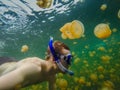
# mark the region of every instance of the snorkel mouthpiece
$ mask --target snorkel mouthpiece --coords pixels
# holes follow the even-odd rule
[[[71,70],[69,70],[62,65],[60,61],[60,59],[57,55],[53,46],[53,37],[50,37],[49,46],[51,52],[54,58],[57,65],[60,69],[62,71],[69,74],[70,75],[74,75],[74,71],[73,73]],[[68,55],[68,60],[70,57],[70,55]],[[67,60],[66,62],[68,62]]]

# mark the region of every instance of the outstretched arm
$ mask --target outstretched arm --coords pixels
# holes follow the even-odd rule
[[[40,67],[35,66],[37,65],[31,64],[25,64],[23,65],[22,65],[15,70],[8,73],[0,77],[0,90],[8,90],[13,89],[19,86],[22,86],[23,83],[27,82],[28,78],[30,80],[31,79],[32,81],[32,77],[34,79],[35,78],[34,75],[38,74],[40,71],[41,70]]]
[[[13,71],[7,74],[0,77],[0,90],[9,90],[14,88],[19,84],[22,82],[23,82],[24,79],[22,75],[21,74],[20,70],[17,70]]]

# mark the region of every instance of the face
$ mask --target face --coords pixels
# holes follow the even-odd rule
[[[54,60],[53,61],[57,61],[57,59],[59,59],[63,66],[68,67],[70,65],[70,62],[71,62],[72,56],[70,52],[70,50],[69,47],[63,43],[59,41],[56,41],[53,43],[53,47],[52,46],[50,42],[49,47],[51,47],[51,51],[50,48],[48,48],[47,54],[50,55],[52,50],[52,54],[54,55],[54,58],[53,58]],[[52,49],[53,48],[53,49]]]
[[[68,50],[64,48],[62,50],[61,48],[60,60],[63,66],[67,68],[68,68],[71,63],[72,57],[71,52]]]

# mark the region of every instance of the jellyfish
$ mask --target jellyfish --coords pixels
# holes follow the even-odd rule
[[[106,10],[107,8],[107,4],[102,4],[100,8],[102,11]]]
[[[78,64],[80,62],[80,58],[77,57],[74,61],[74,64]]]
[[[103,39],[108,38],[111,34],[111,30],[108,24],[100,23],[102,24],[99,24],[95,27],[94,32],[95,36],[98,38]]]
[[[59,79],[57,83],[59,84],[57,84],[59,88],[65,88],[69,85],[68,84],[67,80],[63,79]]]
[[[80,77],[78,82],[81,84],[85,84],[86,83],[85,78],[86,77],[82,76]]]
[[[106,63],[110,63],[109,62],[111,58],[110,56],[106,55],[102,56],[101,57],[102,61]]]
[[[89,82],[86,82],[86,86],[89,87],[91,86],[91,82],[87,81]]]
[[[74,39],[74,37],[70,30],[71,28],[71,23],[66,23],[60,30],[64,36],[62,36],[64,39],[66,39],[64,38],[66,35],[66,38],[72,39]]]
[[[97,70],[100,72],[103,72],[104,71],[104,67],[102,66],[98,66]]]
[[[82,37],[82,36],[84,33],[84,25],[82,24],[83,23],[77,20],[74,20],[74,21],[67,23],[62,27],[60,29],[61,33],[62,31],[61,37],[64,39],[68,39],[66,38],[72,39],[76,39]]]
[[[84,27],[83,23],[77,20],[73,20],[75,21],[72,21],[71,26],[71,31],[73,35],[75,38],[79,38],[82,37],[83,33],[84,35]]]
[[[102,87],[102,89],[100,90],[114,90],[115,86],[114,83],[109,80],[105,81],[104,80]]]
[[[27,52],[29,48],[27,45],[23,45],[21,49],[21,52]]]
[[[74,82],[78,83],[77,82],[79,81],[79,78],[78,77],[74,77]]]
[[[112,31],[113,32],[117,32],[118,31],[117,28],[113,28]]]
[[[105,47],[101,46],[97,48],[97,50],[105,52],[106,51]]]
[[[58,73],[57,76],[57,78],[62,78],[63,76],[63,74],[62,73]]]
[[[39,7],[44,8],[48,8],[53,4],[51,3],[55,0],[37,0],[37,3],[36,3]]]
[[[102,74],[101,73],[98,77],[100,78],[98,79],[104,79],[104,75]]]
[[[120,10],[119,8],[118,15],[119,20],[120,18]]]
[[[99,79],[98,78],[97,74],[93,73],[90,75],[90,79],[94,82],[95,82]]]

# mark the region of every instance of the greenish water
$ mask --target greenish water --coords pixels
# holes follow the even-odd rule
[[[42,9],[38,11],[31,9],[33,15],[27,13],[24,9],[19,6],[13,6],[13,7],[6,4],[5,1],[1,0],[0,1],[0,11],[1,9],[0,16],[0,56],[7,56],[14,57],[19,60],[20,59],[27,57],[38,56],[36,57],[44,58],[46,49],[47,49],[49,39],[50,35],[54,37],[54,40],[58,40],[62,41],[67,44],[75,55],[71,69],[75,72],[75,76],[71,77],[66,75],[58,78],[63,78],[68,81],[68,85],[65,89],[61,89],[57,86],[57,90],[104,90],[100,89],[105,85],[102,85],[108,81],[114,85],[109,84],[109,88],[114,88],[112,89],[104,89],[106,90],[120,90],[120,69],[119,71],[120,65],[120,20],[117,16],[118,10],[120,10],[120,0],[66,0],[66,2],[61,2],[63,1],[56,0],[55,3],[52,8],[43,10],[44,9]],[[84,24],[85,28],[85,37],[83,38],[72,40],[67,39],[65,40],[61,38],[61,33],[59,30],[65,23],[73,21],[74,20],[79,20]],[[109,23],[111,29],[112,31],[115,27],[117,30],[116,32],[112,32],[112,35],[108,38],[104,40],[103,40],[96,38],[93,32],[94,31],[94,27],[100,23]],[[25,53],[21,53],[21,46],[25,44],[29,46],[29,51]],[[32,90],[39,90],[37,89],[43,90],[47,90],[45,89],[44,89],[46,84],[43,83],[42,86],[39,85],[33,88],[37,88]],[[100,6],[105,3],[106,5],[107,3],[107,9],[104,11],[100,10]],[[102,61],[102,60],[103,55],[104,56],[110,57],[109,61],[107,62]],[[93,76],[97,75],[97,80],[95,81],[90,78],[91,74],[95,74]],[[85,83],[81,83],[80,80],[81,76],[85,78]],[[99,71],[97,67],[101,66],[105,69],[103,71]],[[101,75],[105,76],[102,80],[98,77]],[[32,87],[28,87],[28,89],[26,87],[25,90],[30,90],[31,90]],[[99,50],[100,46],[104,48],[104,50]],[[19,0],[23,3],[25,3],[24,0]],[[14,7],[18,7],[15,10]],[[90,83],[90,85],[86,84]]]

